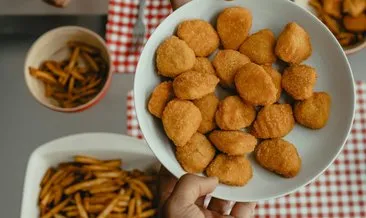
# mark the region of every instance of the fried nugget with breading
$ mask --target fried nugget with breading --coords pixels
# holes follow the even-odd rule
[[[263,29],[254,34],[249,36],[240,47],[239,52],[247,56],[253,62],[261,65],[264,64],[271,64],[275,62],[277,58],[274,52],[276,41],[274,33],[271,30],[267,29]]]
[[[301,159],[299,155],[295,146],[289,142],[282,139],[272,139],[270,140],[266,140],[260,143],[257,147],[255,151],[255,156],[256,160],[261,166],[282,176],[288,178],[295,177],[301,169]]]
[[[247,153],[249,153],[253,151],[257,143],[257,139],[255,137],[248,133],[246,133],[242,131],[224,131],[216,130],[211,133],[210,132],[209,138],[210,140],[215,146],[220,151],[229,155],[243,155]]]
[[[193,68],[194,64],[195,64],[196,58],[193,50],[189,47],[185,41],[181,40],[175,36],[171,36],[162,42],[158,48],[156,54],[156,64],[158,71],[160,75],[173,78],[180,74]]]
[[[177,36],[186,42],[190,48],[192,48],[195,53],[197,57],[204,57],[208,56],[215,51],[218,47],[220,42],[219,37],[217,33],[210,23],[206,21],[197,19],[187,20],[179,24],[177,31]]]
[[[246,127],[250,126],[254,120],[256,115],[256,112],[253,106],[245,103],[237,96],[229,96],[222,100],[219,104],[215,117],[217,125],[223,130],[239,130]]]
[[[248,63],[238,70],[235,77],[235,84],[237,91],[242,99],[247,103],[257,106],[260,105],[268,105],[272,104],[276,102],[277,96],[278,91],[270,75],[260,66],[256,64],[252,63]]]
[[[184,146],[176,147],[176,157],[178,161],[182,167],[186,172],[193,173],[202,173],[213,159],[215,157],[216,151],[214,147],[206,137],[206,136],[200,133],[195,133],[192,137]]]
[[[253,171],[249,160],[248,160],[243,156],[230,156],[223,154],[218,154],[215,158],[209,165],[206,170],[206,174],[211,177],[218,177],[220,183],[235,186],[244,186],[251,179],[253,175]]]
[[[148,103],[148,109],[150,113],[159,118],[161,118],[164,109],[167,103],[174,97],[174,93],[171,81],[166,81],[159,84],[159,85],[155,87],[152,93]]]
[[[234,84],[234,80],[236,72],[242,67],[246,64],[250,62],[250,59],[246,56],[237,51],[231,50],[220,50],[216,55],[212,63],[216,70],[216,74],[220,79],[220,84],[225,87],[232,87]]]
[[[203,73],[195,71],[187,71],[176,77],[173,82],[173,86],[174,92],[177,97],[181,99],[192,100],[201,98],[206,95],[210,93],[214,92],[216,87],[219,82],[219,80],[215,75]]]
[[[184,100],[174,99],[168,103],[163,112],[162,119],[163,126],[165,131],[167,135],[173,142],[177,146],[184,146],[198,129],[202,120],[201,114],[199,110],[192,102]]]
[[[192,69],[193,70],[198,72],[205,73],[209,74],[216,75],[215,69],[214,68],[212,64],[208,58],[202,57],[197,57],[196,60],[195,64]]]
[[[325,92],[315,92],[313,96],[303,101],[296,102],[294,108],[294,113],[296,121],[300,124],[306,127],[313,129],[319,129],[324,127],[327,123],[330,114],[331,104],[331,99],[330,95]]]
[[[309,35],[304,29],[295,22],[291,22],[286,25],[284,29],[278,37],[275,49],[275,54],[282,60],[289,63],[294,64],[298,64],[307,59],[312,53],[312,47]]]
[[[291,106],[288,104],[275,104],[263,107],[259,112],[255,121],[252,127],[251,133],[258,138],[266,139],[269,138],[278,138],[282,137],[286,135],[293,129],[295,122]]]
[[[273,82],[277,90],[276,98],[276,102],[278,102],[281,96],[282,90],[281,82],[282,78],[282,75],[276,70],[272,67],[267,65],[262,65],[263,68],[268,74],[272,79]]]
[[[284,72],[282,76],[282,80],[281,84],[283,89],[292,97],[296,100],[303,100],[308,98],[312,96],[314,87],[316,83],[317,78],[317,74],[315,69],[309,66],[305,65],[292,65],[284,70]]]
[[[219,15],[217,21],[217,30],[224,48],[227,49],[232,49],[237,50],[247,37],[251,28],[252,24],[252,14],[248,9],[240,7],[230,7],[232,8],[227,8],[222,11]]]
[[[202,117],[202,121],[199,127],[198,132],[205,134],[211,131],[216,128],[215,115],[219,103],[219,99],[216,97],[215,93],[211,93],[199,99],[193,101],[193,102],[199,109],[201,113]]]

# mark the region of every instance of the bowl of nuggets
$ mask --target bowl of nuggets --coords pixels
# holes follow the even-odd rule
[[[290,1],[275,0],[221,1],[202,0],[190,2],[170,15],[156,30],[147,43],[140,58],[135,79],[135,105],[140,126],[146,140],[152,150],[165,167],[178,177],[188,172],[213,177],[218,177],[220,184],[212,194],[218,198],[236,201],[254,201],[278,197],[292,192],[311,182],[331,164],[340,152],[351,128],[354,112],[354,84],[351,69],[342,48],[329,30],[313,15]]]

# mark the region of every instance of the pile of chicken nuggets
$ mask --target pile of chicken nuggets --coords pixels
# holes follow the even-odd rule
[[[175,36],[170,36],[161,43],[156,52],[156,66],[159,75],[163,76],[164,81],[155,87],[148,102],[148,111],[157,118],[161,119],[166,134],[173,143],[177,160],[185,171],[192,173],[204,173],[208,176],[216,176],[222,184],[237,186],[243,186],[253,177],[251,162],[246,158],[252,151],[258,164],[270,171],[287,178],[296,176],[301,168],[301,159],[294,144],[282,138],[291,132],[296,122],[305,127],[312,129],[320,129],[326,125],[330,113],[331,97],[325,92],[314,92],[317,76],[316,70],[312,67],[301,63],[313,54],[309,35],[301,26],[294,22],[288,23],[277,38],[269,28],[250,34],[253,18],[250,10],[240,7],[231,7],[223,10],[218,15],[215,29],[209,22],[198,19],[187,20],[180,23]],[[271,66],[279,59],[287,64],[282,74]],[[232,94],[220,100],[215,92],[218,86]],[[281,95],[287,95],[286,101],[281,99]]]

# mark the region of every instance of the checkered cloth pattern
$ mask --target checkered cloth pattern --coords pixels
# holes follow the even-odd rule
[[[356,85],[356,108],[355,117],[351,133],[342,152],[331,166],[315,181],[292,194],[272,200],[258,202],[255,213],[255,217],[301,217],[305,218],[336,217],[353,217],[362,218],[366,217],[366,84],[358,81]],[[142,139],[143,137],[138,124],[134,107],[133,92],[129,91],[127,101],[127,119],[128,135],[134,136]]]
[[[136,22],[138,15],[138,10],[139,0],[109,0],[108,21],[106,31],[106,40],[111,52],[111,56],[115,71],[118,73],[134,73],[141,51],[142,46],[133,42],[133,28]],[[146,0],[146,6],[144,11],[146,28],[145,43],[155,29],[171,12],[171,6],[169,0]]]

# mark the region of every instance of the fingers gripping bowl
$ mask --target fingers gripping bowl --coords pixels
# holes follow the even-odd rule
[[[302,58],[306,61],[293,60],[293,62],[300,62],[315,68],[318,75],[314,88],[314,92],[325,91],[332,97],[332,105],[327,125],[320,130],[316,131],[297,125],[289,127],[290,133],[283,138],[296,146],[298,154],[301,158],[301,168],[296,177],[289,179],[282,178],[261,167],[254,159],[254,154],[249,154],[248,158],[252,165],[252,177],[244,187],[233,187],[221,184],[213,193],[215,197],[237,201],[254,201],[278,197],[292,192],[310,182],[325,170],[333,161],[341,150],[349,132],[353,118],[354,108],[354,90],[352,73],[342,49],[332,35],[314,16],[290,2],[277,0],[241,1],[201,0],[203,1],[192,1],[176,11],[165,20],[155,31],[146,45],[140,58],[135,78],[135,103],[137,115],[141,129],[151,149],[166,168],[179,178],[185,172],[175,157],[175,146],[166,135],[161,121],[150,114],[147,106],[152,92],[156,86],[165,80],[158,75],[156,67],[156,51],[161,43],[169,37],[176,34],[176,27],[183,21],[191,19],[201,19],[209,22],[216,28],[216,20],[220,12],[227,8],[235,6],[243,7],[251,11],[253,17],[249,35],[268,28],[272,31],[277,39],[287,23],[295,22],[305,29],[310,38],[312,46],[312,54],[309,58],[305,53]],[[277,98],[276,85],[271,84],[273,90],[268,95],[272,100],[255,102],[252,104],[272,104]],[[230,74],[223,85],[221,80],[219,85],[226,88],[233,85]],[[216,87],[217,96],[227,95],[226,91]],[[195,98],[197,93],[202,96],[204,93],[195,92],[186,98]],[[188,124],[197,127],[196,121],[202,119],[202,115],[193,123]],[[240,45],[230,44],[226,46],[233,46],[240,51]],[[268,58],[260,61],[273,62],[274,58]],[[280,103],[291,103],[282,98]],[[246,123],[241,123],[242,127],[247,127]],[[217,82],[210,79],[212,85]],[[288,65],[281,63],[281,67]],[[190,53],[186,59],[190,59]],[[220,102],[224,99],[220,97]]]

